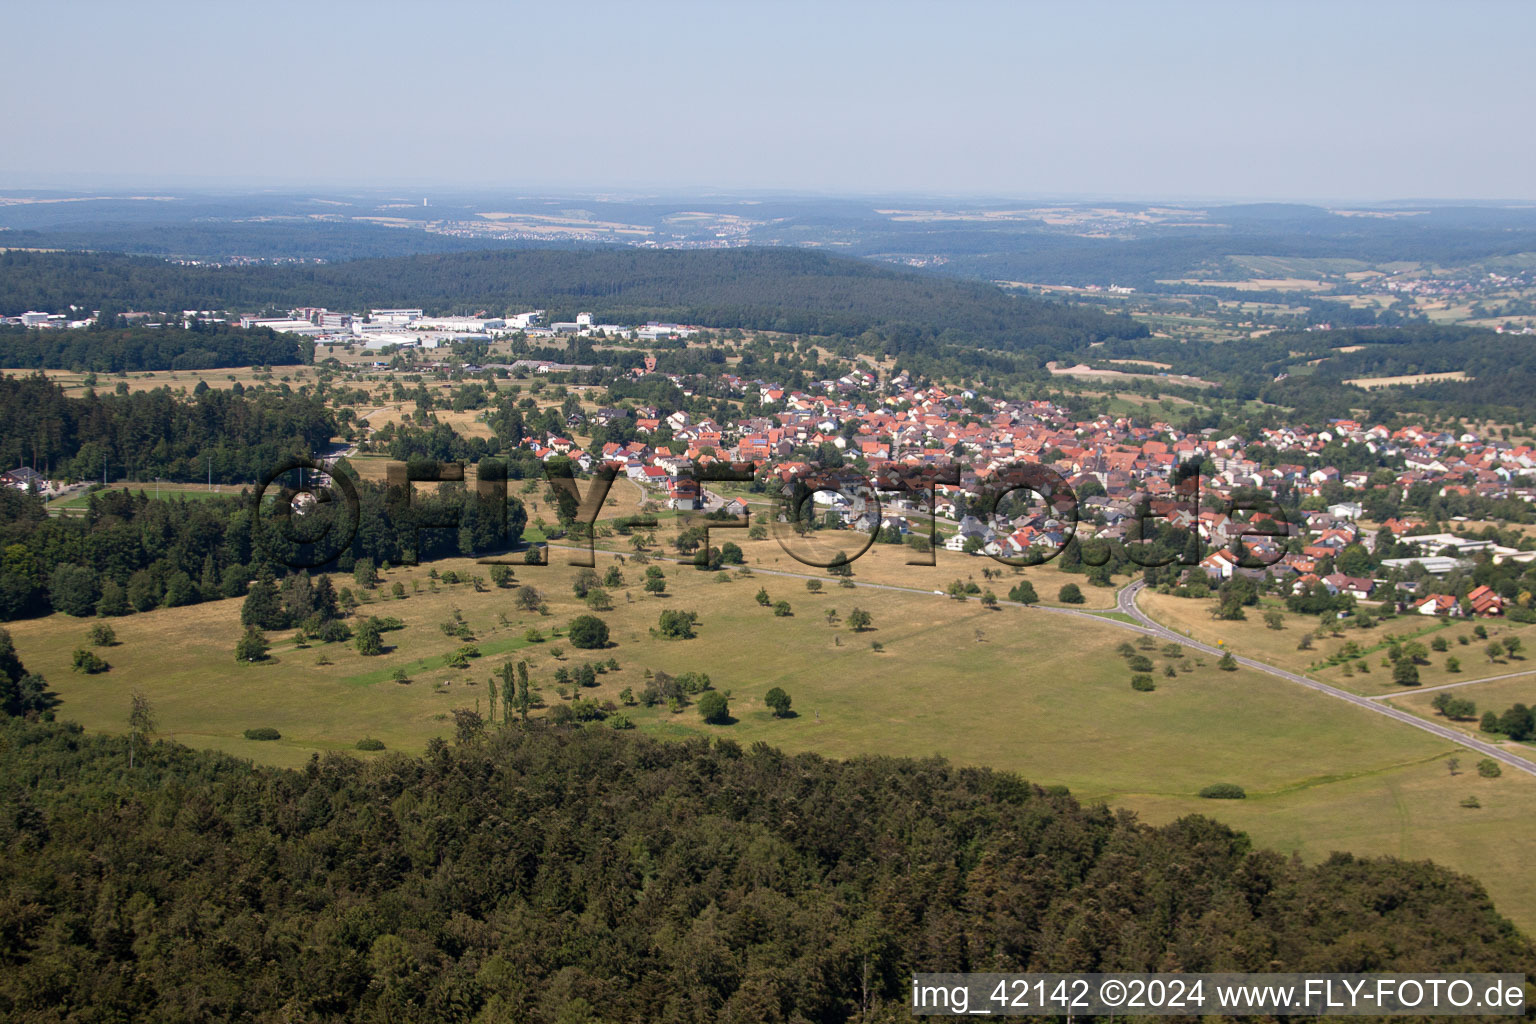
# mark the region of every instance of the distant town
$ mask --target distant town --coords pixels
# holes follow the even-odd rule
[[[1373,425],[1348,419],[1270,429],[1248,438],[1119,415],[1078,421],[1055,402],[992,399],[975,390],[916,383],[905,372],[886,377],[861,369],[793,391],[771,378],[722,372],[708,386],[771,412],[723,422],[643,405],[573,413],[568,433],[526,437],[523,444],[537,459],[567,458],[581,473],[612,465],[677,511],[709,508],[707,493],[690,476],[692,466],[719,461],[769,464],[782,479],[809,468],[805,452],[826,451],[872,477],[886,469],[962,465],[958,485],[937,485],[932,506],[888,496],[880,516],[857,497],[818,491],[816,500],[839,527],[902,537],[927,529],[928,514],[943,522],[945,547],[1007,558],[1061,547],[1073,534],[1047,508],[981,518],[971,514],[973,500],[1000,471],[1025,461],[1060,471],[1081,498],[1077,539],[1124,540],[1141,506],[1215,548],[1198,565],[1213,585],[1244,574],[1305,594],[1316,587],[1368,600],[1390,579],[1394,598],[1427,614],[1500,614],[1505,600],[1485,587],[1456,596],[1436,593],[1432,579],[1472,567],[1476,555],[1526,562],[1536,558],[1536,550],[1446,533],[1419,516],[1384,517],[1377,528],[1412,546],[1408,553],[1368,559],[1368,568],[1338,564],[1347,548],[1375,552],[1379,533],[1359,528],[1375,498],[1460,497],[1536,503],[1536,448],[1467,432]],[[610,324],[582,312],[571,322],[547,322],[545,309],[504,316],[427,316],[421,308],[377,308],[362,314],[299,306],[284,317],[240,316],[238,326],[298,334],[325,345],[356,347],[385,356],[410,354],[404,368],[477,374],[550,374],[592,367],[534,359],[473,363],[448,355],[458,343],[565,337],[639,341],[690,338],[709,328],[675,323]],[[1268,514],[1234,515],[1227,511],[1234,492],[1289,494],[1307,509],[1300,523],[1265,523]],[[606,427],[632,419],[632,441],[585,448],[573,437],[592,425]],[[1173,493],[1174,467],[1190,461],[1204,464],[1198,507]],[[32,311],[7,321],[44,330],[82,327],[91,319]],[[0,476],[6,485],[45,492],[61,487],[30,466]],[[1244,568],[1230,548],[1239,535],[1263,568]],[[705,383],[695,375],[661,374],[688,396]],[[218,312],[186,310],[181,322],[226,322]],[[628,372],[640,378],[656,373],[656,357]],[[129,313],[151,327],[154,316]]]

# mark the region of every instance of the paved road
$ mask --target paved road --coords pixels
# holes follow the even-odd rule
[[[1527,775],[1536,777],[1536,763],[1447,726],[1443,726],[1382,703],[1382,698],[1392,694],[1368,697],[1355,694],[1316,680],[1258,661],[1234,654],[1234,659],[1242,665],[1393,719],[1482,754]],[[1218,656],[1227,652],[1220,648],[1200,642],[1163,626],[1144,613],[1136,603],[1136,597],[1146,584],[1138,579],[1122,589],[1117,596],[1117,611],[1134,620],[1134,624],[1089,611],[1033,605],[1026,606],[999,599],[999,605],[1018,607],[1041,613],[1089,618],[1096,622],[1172,641]],[[927,595],[951,599],[941,591],[853,580],[854,587]],[[754,565],[750,567],[754,575],[824,579],[820,573],[766,569]]]
[[[1245,657],[1233,655],[1236,661],[1240,664],[1386,716],[1466,747],[1524,773],[1536,777],[1536,764],[1494,745],[1382,703],[1381,698],[1360,696],[1322,682]],[[1161,625],[1144,613],[1136,603],[1136,596],[1146,584],[1139,579],[1121,590],[1117,598],[1117,609],[1141,623],[1141,631],[1215,654],[1229,653],[1219,648],[1193,640]]]
[[[1431,692],[1456,688],[1483,683],[1523,677],[1536,674],[1536,669],[1491,676],[1474,678],[1433,686],[1417,688],[1410,692],[1416,693]],[[1391,693],[1369,695],[1369,700],[1382,700],[1397,696],[1403,695],[1402,691]]]

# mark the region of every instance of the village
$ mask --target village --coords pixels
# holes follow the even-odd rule
[[[1248,439],[1207,430],[1187,434],[1172,423],[1108,416],[1078,422],[1054,402],[987,399],[972,390],[916,385],[903,373],[880,382],[873,372],[857,371],[798,391],[728,373],[718,379],[731,393],[779,411],[723,423],[650,407],[597,409],[590,420],[605,427],[632,415],[635,440],[586,450],[570,436],[531,437],[525,443],[537,459],[568,458],[585,473],[609,463],[674,510],[746,512],[746,500],[718,501],[692,477],[694,466],[747,462],[785,482],[814,469],[807,452],[837,452],[851,485],[815,493],[818,511],[835,518],[837,527],[887,535],[928,536],[930,510],[945,548],[1010,560],[1061,548],[1069,538],[1124,541],[1141,508],[1175,528],[1195,531],[1208,550],[1196,568],[1214,585],[1245,575],[1302,595],[1316,588],[1366,601],[1390,580],[1397,609],[1429,615],[1499,615],[1507,599],[1483,584],[1454,595],[1438,592],[1436,580],[1472,569],[1479,558],[1524,563],[1536,560],[1536,550],[1448,532],[1420,515],[1404,514],[1369,520],[1369,496],[1393,492],[1401,503],[1421,495],[1536,502],[1536,447],[1416,427],[1391,430],[1340,418],[1316,429],[1296,425]],[[1042,504],[1011,516],[978,514],[977,500],[1007,469],[1024,464],[1042,464],[1060,473],[1079,500],[1075,523]],[[878,510],[862,497],[882,475],[956,467],[957,482],[935,484],[930,499],[882,491]],[[1235,493],[1287,494],[1302,511],[1282,519],[1267,511],[1232,512]],[[1341,449],[1367,454],[1378,469],[1345,471],[1324,462],[1324,452]],[[1197,499],[1175,489],[1174,471],[1189,462],[1202,464]],[[1246,453],[1257,446],[1286,460],[1266,465]],[[686,396],[698,383],[681,375],[668,375]],[[1247,553],[1242,565],[1232,547],[1240,539]],[[1384,537],[1397,551],[1377,551]],[[635,375],[655,372],[653,359]]]
[[[1204,547],[1194,571],[1216,586],[1238,575],[1299,595],[1319,588],[1366,602],[1386,583],[1398,610],[1434,615],[1499,615],[1509,598],[1484,585],[1444,594],[1435,581],[1472,570],[1477,560],[1531,562],[1536,548],[1448,532],[1463,515],[1436,522],[1408,511],[1373,518],[1368,508],[1389,495],[1392,507],[1422,505],[1427,498],[1536,503],[1536,447],[1469,432],[1373,425],[1349,419],[1265,429],[1251,438],[1126,414],[1081,420],[1056,401],[992,398],[975,389],[942,385],[861,363],[852,371],[790,389],[776,379],[725,370],[711,377],[658,371],[657,356],[648,353],[619,379],[665,379],[687,399],[704,392],[727,395],[754,414],[722,420],[642,403],[604,404],[566,417],[567,432],[532,434],[521,442],[535,460],[566,459],[582,474],[606,465],[642,486],[658,506],[680,511],[747,512],[744,496],[722,496],[694,478],[695,467],[744,463],[783,482],[828,464],[847,477],[848,486],[814,492],[819,523],[920,544],[931,538],[949,550],[1016,560],[1059,552],[1070,539],[1124,542],[1141,510],[1177,529],[1196,531]],[[463,355],[510,339],[513,348],[541,338],[684,342],[709,328],[671,323],[601,324],[585,312],[570,322],[546,323],[544,309],[503,317],[427,317],[420,308],[378,309],[355,315],[302,306],[283,318],[241,317],[240,326],[303,334],[321,344],[359,346],[375,360],[343,367],[351,373],[426,374],[449,380],[544,377],[554,381],[596,367],[544,359],[468,362]],[[996,512],[979,499],[1011,467],[1034,464],[1057,472],[1077,498],[1073,516],[1039,502],[1025,509],[1015,500]],[[926,494],[874,493],[868,480],[925,470],[941,479]],[[55,497],[68,487],[27,466],[0,475],[2,484]],[[1293,514],[1232,509],[1234,494],[1282,495]],[[1175,493],[1174,473],[1199,464],[1198,494]],[[630,439],[582,444],[594,431]],[[184,319],[218,319],[213,313],[188,310]],[[1384,536],[1395,550],[1377,549]]]

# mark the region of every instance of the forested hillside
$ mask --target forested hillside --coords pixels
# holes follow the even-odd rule
[[[504,515],[477,493],[458,484],[409,502],[383,485],[358,480],[352,485],[359,504],[353,517],[336,503],[312,511],[311,528],[284,533],[267,512],[257,516],[252,490],[237,496],[172,497],[162,501],[124,489],[92,492],[83,516],[47,516],[40,498],[4,487],[0,494],[0,622],[57,611],[80,617],[115,616],[244,595],[252,578],[285,576],[291,566],[328,562],[346,574],[363,558],[376,565],[498,551],[519,543],[527,514],[519,499],[506,497]],[[431,524],[456,521],[459,528],[428,528]]]
[[[199,388],[189,402],[167,388],[124,394],[91,392],[81,397],[67,397],[61,388],[38,375],[23,377],[0,374],[0,465],[45,467],[62,477],[91,479],[101,473],[105,461],[113,477],[127,472],[141,478],[212,479],[218,482],[251,482],[289,456],[317,451],[326,444],[337,428],[322,399],[312,394],[283,391]]]
[[[721,327],[851,336],[874,330],[891,336],[897,344],[943,337],[998,348],[1075,348],[1105,337],[1140,337],[1146,330],[1127,318],[1015,296],[989,284],[963,281],[801,250],[757,249],[662,251],[605,248],[601,249],[457,253],[312,266],[194,267],[114,255],[11,253],[0,255],[0,309],[126,308],[256,310],[314,304],[347,311],[386,306],[419,306],[438,313],[508,312],[545,307],[558,319],[586,310],[602,321],[626,323],[667,320]]]
[[[221,367],[294,365],[308,362],[313,343],[293,335],[281,335],[264,328],[247,329],[195,321],[191,328],[104,326],[98,329],[40,331],[16,327],[0,327],[0,367],[105,372],[181,370],[201,370]],[[113,315],[108,311],[103,319],[110,320]]]
[[[367,765],[338,754],[300,771],[272,770],[166,743],[140,750],[130,771],[126,737],[87,737],[74,727],[9,720],[0,733],[0,1012],[9,1021],[158,1020],[738,1022],[900,1020],[912,971],[1019,970],[1532,971],[1533,947],[1493,910],[1476,882],[1428,864],[1336,856],[1315,868],[1250,846],[1245,837],[1202,817],[1156,829],[985,769],[958,769],[938,760],[862,759],[845,763],[704,739],[670,744],[599,728],[464,733],[457,747],[436,741],[421,759],[389,754]]]

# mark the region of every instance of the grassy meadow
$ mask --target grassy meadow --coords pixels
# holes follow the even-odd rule
[[[1418,665],[1421,686],[1435,686],[1536,669],[1531,652],[1536,640],[1536,625],[1515,624],[1502,619],[1442,621],[1434,617],[1407,614],[1384,620],[1376,619],[1373,627],[1361,629],[1351,619],[1341,620],[1335,632],[1324,633],[1318,616],[1304,616],[1285,611],[1283,602],[1263,598],[1259,607],[1246,609],[1245,620],[1225,621],[1213,618],[1217,600],[1184,598],[1144,591],[1137,597],[1140,608],[1159,622],[1205,643],[1222,644],[1233,651],[1362,695],[1411,694],[1414,690],[1393,684],[1390,664],[1383,665],[1388,637],[1417,641],[1430,648],[1426,664]],[[1491,658],[1486,651],[1490,641],[1518,637],[1524,645],[1517,655]],[[1344,664],[1328,665],[1328,659],[1352,641],[1362,653],[1350,662],[1350,674],[1345,675]],[[1281,630],[1270,629],[1264,622],[1264,611],[1278,608],[1284,617]],[[1297,648],[1302,635],[1310,633],[1313,639],[1310,651]],[[1437,637],[1443,637],[1448,648],[1443,653],[1431,647]],[[1452,656],[1459,661],[1459,671],[1451,672],[1447,663]],[[1480,624],[1488,638],[1478,638],[1473,631]],[[1359,662],[1364,660],[1370,671],[1360,671]]]
[[[1153,821],[1199,811],[1253,832],[1258,841],[1318,858],[1336,849],[1436,859],[1482,878],[1507,914],[1536,930],[1536,887],[1511,860],[1536,834],[1536,793],[1524,779],[1481,780],[1465,754],[1460,776],[1444,767],[1455,745],[1252,671],[1221,672],[1212,659],[1150,650],[1157,690],[1134,693],[1118,646],[1135,637],[1105,617],[1063,617],[1012,607],[991,611],[920,589],[880,589],[977,573],[986,560],[941,552],[938,567],[887,565],[874,553],[856,562],[853,589],[796,562],[766,541],[747,544],[750,575],[711,573],[663,562],[669,592],[660,598],[642,592],[643,567],[627,561],[607,620],[614,645],[601,652],[574,651],[560,633],[586,607],[573,596],[567,550],[555,549],[553,566],[514,568],[520,585],[540,590],[549,614],[517,610],[516,591],[433,581],[428,569],[484,573],[469,559],[390,569],[363,612],[402,618],[406,628],[386,633],[387,653],[365,658],[350,644],[297,646],[291,634],[274,633],[272,659],[253,665],[234,661],[241,602],[230,600],[114,619],[120,645],[99,651],[113,667],[97,677],[70,671],[70,652],[84,644],[91,621],[58,616],[10,624],[20,655],[65,699],[60,714],[93,730],[122,732],[133,690],[150,697],[164,738],[289,767],[372,736],[392,750],[419,752],[430,737],[451,735],[453,708],[489,709],[487,678],[506,659],[526,659],[546,707],[557,703],[554,669],[612,657],[621,665],[581,695],[617,702],[622,689],[642,690],[646,671],[703,671],[731,698],[732,725],[706,726],[694,709],[624,708],[637,727],[663,736],[712,735],[840,757],[867,754],[934,756],[1013,770],[1038,783],[1066,785],[1081,797],[1136,809]],[[650,635],[662,608],[695,609],[702,618],[696,640],[666,641]],[[457,608],[483,654],[464,670],[444,664],[463,641],[441,631]],[[1217,781],[1238,782],[1250,794],[1246,801],[1199,800],[1198,789]],[[794,716],[775,719],[762,697],[775,684],[791,693]],[[793,615],[779,618],[753,598],[759,587],[792,605]],[[845,623],[855,605],[872,613],[874,629],[856,634]],[[278,742],[246,741],[246,728],[278,728]],[[597,553],[599,573],[618,561],[615,552]],[[1480,795],[1480,810],[1459,806],[1470,793]],[[407,596],[388,596],[397,581]]]

